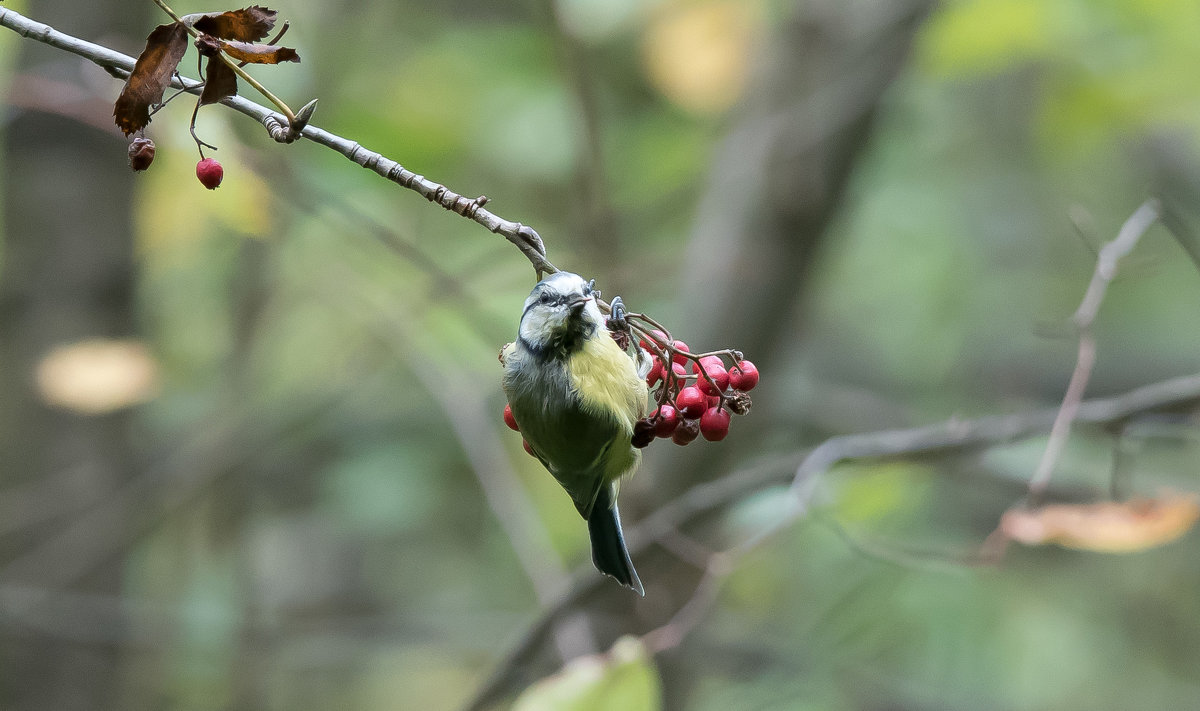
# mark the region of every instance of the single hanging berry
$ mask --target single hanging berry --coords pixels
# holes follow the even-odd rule
[[[204,158],[197,163],[196,170],[196,175],[200,182],[207,188],[212,190],[216,189],[221,183],[223,178],[223,168],[219,162],[212,158]]]
[[[719,441],[724,439],[728,433],[730,422],[730,414],[720,407],[710,407],[701,417],[699,423],[700,434],[708,441]]]
[[[144,171],[148,169],[152,163],[154,159],[156,151],[155,143],[150,139],[143,137],[137,137],[129,144],[128,151],[129,164],[132,170],[137,171]]]
[[[753,389],[757,384],[759,380],[759,372],[753,363],[747,360],[741,360],[729,369],[728,374],[729,384],[733,389],[744,392]]]

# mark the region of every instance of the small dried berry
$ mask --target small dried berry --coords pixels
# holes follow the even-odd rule
[[[726,403],[730,410],[735,414],[742,415],[746,414],[750,411],[752,403],[751,397],[747,394],[739,391],[733,391],[726,396]]]
[[[149,168],[154,159],[156,151],[155,143],[150,139],[143,137],[139,137],[130,142],[128,149],[129,164],[132,170],[137,171],[143,171]]]
[[[656,426],[652,419],[648,417],[635,422],[631,442],[632,446],[639,449],[646,447],[655,439],[656,433]]]
[[[698,420],[694,419],[681,419],[672,435],[672,441],[677,444],[682,446],[688,444],[697,438],[700,432],[700,424]]]

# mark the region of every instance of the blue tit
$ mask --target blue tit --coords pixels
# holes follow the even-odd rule
[[[647,386],[634,361],[607,332],[592,284],[574,273],[558,272],[538,283],[524,303],[517,340],[505,348],[503,385],[516,423],[537,458],[564,488],[589,526],[593,563],[601,571],[643,596],[644,590],[625,546],[616,503],[619,480],[637,470],[642,453],[630,443],[635,423],[647,414]]]

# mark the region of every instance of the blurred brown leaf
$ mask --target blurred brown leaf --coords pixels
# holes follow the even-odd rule
[[[1006,538],[1028,545],[1054,544],[1077,549],[1108,553],[1135,552],[1166,544],[1177,539],[1190,530],[1200,516],[1200,503],[1194,494],[1176,494],[1172,493],[1149,499],[1140,498],[1124,502],[1052,505],[1032,510],[1016,508],[1008,510],[1001,518],[1000,530]]]
[[[186,50],[188,34],[183,24],[173,23],[156,27],[147,38],[147,43],[115,104],[114,115],[117,124],[126,136],[143,128],[150,122],[149,107],[162,101],[163,94]]]
[[[236,95],[238,90],[236,76],[232,68],[218,57],[210,57],[207,62],[205,77],[205,84],[199,100],[201,105],[216,103],[227,97]]]
[[[222,39],[253,42],[266,37],[276,22],[276,11],[255,5],[239,10],[202,14],[194,22],[193,26],[197,31],[213,35]],[[193,15],[185,19],[198,16]]]
[[[261,64],[277,64],[284,61],[301,62],[296,50],[290,48],[236,41],[223,41],[220,46],[229,56],[243,62]]]

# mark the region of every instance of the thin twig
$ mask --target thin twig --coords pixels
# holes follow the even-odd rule
[[[702,577],[690,597],[667,623],[643,635],[643,640],[647,649],[656,654],[678,646],[691,631],[700,623],[716,601],[721,584],[733,570],[732,562],[725,554],[717,553],[710,556]]]
[[[487,201],[485,197],[468,198],[405,168],[400,164],[355,142],[311,125],[306,125],[300,132],[300,136],[338,152],[350,160],[405,188],[414,191],[445,209],[476,222],[490,231],[503,237],[519,249],[531,263],[538,274],[554,273],[559,270],[547,259],[544,242],[534,229],[518,222],[506,220],[482,207]],[[22,36],[80,56],[109,71],[113,75],[124,79],[136,65],[133,57],[58,31],[47,25],[30,19],[6,7],[0,7],[0,24]],[[286,117],[254,102],[235,96],[222,99],[219,103],[261,122],[275,140],[287,140]],[[197,95],[201,92],[204,83],[176,76],[171,85]]]
[[[1160,213],[1159,201],[1152,198],[1146,201],[1124,222],[1116,238],[1101,247],[1092,278],[1081,302],[1071,320],[1079,332],[1079,343],[1076,363],[1060,408],[1053,424],[1047,444],[1029,484],[1029,501],[1034,504],[1042,497],[1069,437],[1071,426],[1076,417],[1095,363],[1096,345],[1092,327],[1109,285],[1115,277],[1120,260],[1133,250],[1142,236],[1158,218]]]

